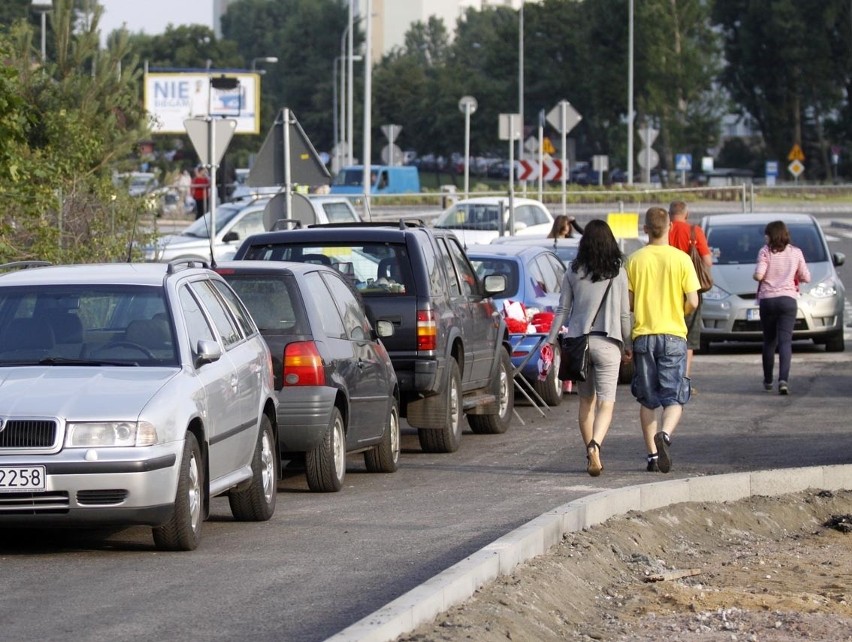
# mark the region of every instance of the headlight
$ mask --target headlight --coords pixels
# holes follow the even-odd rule
[[[702,294],[703,300],[709,300],[718,301],[726,298],[730,296],[730,293],[726,291],[714,284],[711,289],[706,292]]]
[[[65,446],[69,448],[120,447],[147,446],[157,443],[157,435],[155,427],[147,422],[82,422],[80,423],[68,423],[66,429]]]
[[[828,280],[819,283],[810,289],[808,293],[811,296],[815,298],[828,298],[835,297],[837,293],[836,283],[832,280]]]

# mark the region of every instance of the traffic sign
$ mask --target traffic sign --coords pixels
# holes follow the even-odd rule
[[[651,169],[655,168],[659,163],[659,155],[657,151],[652,148],[646,148],[639,152],[637,156],[637,161],[639,166],[644,169],[646,168]]]
[[[520,114],[515,113],[513,114],[505,113],[507,114],[499,114],[498,121],[498,132],[499,140],[516,140],[520,138],[521,134],[521,129]]]
[[[793,176],[797,178],[805,171],[805,167],[797,158],[788,165],[788,169]]]
[[[546,119],[555,129],[561,133],[567,133],[577,125],[582,120],[582,116],[577,111],[567,100],[562,100],[548,113]]]
[[[517,178],[520,182],[525,180],[530,181],[537,180],[541,174],[544,181],[554,181],[561,180],[562,176],[562,164],[560,160],[544,158],[541,164],[534,160],[523,160],[517,161]]]
[[[787,159],[791,161],[805,161],[805,156],[799,144],[798,144],[794,144],[789,153]]]
[[[659,134],[659,130],[655,129],[650,126],[647,126],[642,128],[638,129],[638,134],[640,138],[646,147],[650,147],[654,142]]]
[[[388,165],[397,166],[403,164],[404,155],[400,147],[395,144],[390,144],[383,147],[381,151],[381,158],[383,162]]]
[[[226,119],[206,117],[184,119],[184,126],[202,164],[211,166],[217,165],[222,158],[229,144],[238,123],[235,119]]]
[[[472,96],[464,95],[459,101],[458,105],[459,109],[462,113],[466,113],[471,114],[475,113],[478,107],[478,103],[476,99]]]
[[[778,161],[766,161],[765,166],[765,176],[777,176],[779,171]]]
[[[402,130],[402,126],[394,124],[390,124],[381,126],[381,130],[390,143],[394,143],[396,139]]]
[[[677,171],[691,171],[692,167],[692,158],[691,154],[676,154],[675,166]]]

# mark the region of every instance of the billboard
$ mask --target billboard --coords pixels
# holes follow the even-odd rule
[[[185,134],[184,120],[188,118],[210,116],[232,118],[237,121],[235,134],[258,134],[260,126],[259,117],[260,74],[248,72],[214,72],[189,72],[147,73],[144,79],[144,106],[153,119],[152,132],[166,134]],[[234,88],[218,88],[214,86],[221,79],[236,82]]]

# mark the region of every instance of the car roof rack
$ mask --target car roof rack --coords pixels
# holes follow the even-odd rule
[[[397,222],[393,220],[379,221],[337,222],[335,223],[313,224],[306,226],[309,228],[350,228],[391,227],[401,229],[426,227],[426,222],[422,219],[413,218],[405,219],[400,218]]]
[[[26,269],[51,266],[53,264],[49,261],[31,260],[25,260],[21,261],[16,261],[3,264],[0,264],[0,272],[9,272],[9,271]]]
[[[176,273],[179,267],[184,266],[184,269],[190,269],[196,267],[210,269],[210,264],[204,260],[191,258],[178,258],[180,259],[175,259],[169,262],[167,266],[167,274],[172,274]]]

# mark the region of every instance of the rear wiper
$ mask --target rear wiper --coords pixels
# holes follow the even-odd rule
[[[59,366],[66,365],[77,366],[75,365],[88,366],[126,366],[139,367],[139,362],[116,361],[93,359],[78,359],[62,357],[46,357],[38,361],[38,365],[54,365]]]

